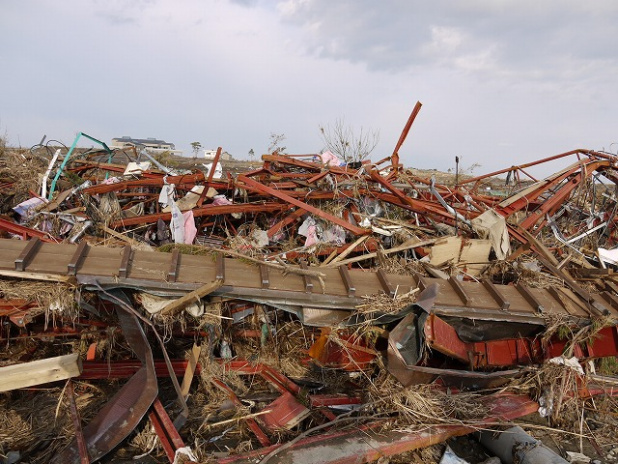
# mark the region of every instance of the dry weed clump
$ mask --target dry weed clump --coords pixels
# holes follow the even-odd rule
[[[477,393],[465,392],[453,394],[429,385],[417,385],[405,388],[389,374],[381,371],[379,375],[369,383],[367,388],[368,400],[362,408],[371,411],[375,411],[376,415],[390,417],[391,422],[396,428],[407,431],[422,429],[432,425],[447,424],[474,424],[474,420],[480,420],[487,416],[489,409],[481,400],[483,396]]]
[[[603,379],[581,373],[572,367],[560,364],[547,363],[537,368],[528,367],[526,375],[511,383],[507,388],[528,395],[541,405],[540,413],[542,417],[546,417],[548,425],[544,427],[536,427],[564,435],[581,439],[588,438],[594,440],[602,446],[615,444],[616,430],[618,430],[618,400],[608,395],[597,397],[582,396],[588,387],[604,387]],[[614,385],[604,385],[608,388],[616,388],[614,379]],[[526,428],[526,423],[521,425]]]
[[[390,314],[397,313],[409,305],[415,302],[420,289],[416,288],[406,293],[398,294],[393,298],[386,294],[382,293],[362,297],[365,302],[356,306],[356,312],[364,315],[370,318],[372,314],[383,313]]]

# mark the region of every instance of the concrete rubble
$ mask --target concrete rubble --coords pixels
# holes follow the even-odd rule
[[[332,153],[297,155],[274,152],[262,156],[261,164],[220,161],[220,148],[209,165],[175,166],[173,157],[152,156],[142,147],[115,149],[82,132],[70,148],[54,141],[25,150],[0,146],[0,462],[63,463],[116,462],[231,463],[494,462],[513,462],[565,462],[587,456],[591,462],[618,462],[618,237],[617,156],[584,148],[479,176],[421,172],[401,165],[398,154],[421,104],[411,114],[393,154],[380,160],[343,163]],[[498,439],[514,448],[508,458],[481,445]],[[549,163],[561,169],[538,179],[531,172],[547,171]],[[512,444],[514,431],[528,438]],[[80,139],[95,148],[77,148]]]

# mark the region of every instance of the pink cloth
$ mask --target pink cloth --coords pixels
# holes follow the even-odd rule
[[[197,233],[197,230],[195,226],[193,211],[189,210],[183,214],[184,224],[184,244],[192,244],[194,240]]]
[[[330,151],[326,151],[320,155],[322,163],[326,165],[337,166],[341,163],[338,157]]]

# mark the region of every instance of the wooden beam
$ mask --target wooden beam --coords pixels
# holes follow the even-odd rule
[[[177,277],[178,273],[178,268],[180,260],[180,251],[177,249],[173,249],[172,256],[169,269],[167,275],[167,282],[176,282]]]
[[[178,299],[171,302],[160,311],[160,314],[165,315],[174,315],[178,313],[188,305],[197,301],[220,288],[223,284],[223,280],[215,280],[214,282],[210,282],[193,291]]]
[[[269,288],[270,284],[268,267],[264,264],[260,264],[259,266],[260,272],[260,279],[261,287],[265,289]]]
[[[396,289],[390,282],[386,274],[383,269],[379,268],[376,273],[376,274],[384,292],[392,298],[394,298],[396,294]]]
[[[470,303],[470,298],[463,288],[462,284],[460,282],[456,277],[451,276],[448,280],[449,283],[455,292],[462,301],[465,306],[468,306]]]
[[[353,283],[349,272],[346,266],[341,266],[337,269],[339,269],[340,275],[350,298],[355,296],[356,289]]]
[[[510,306],[510,302],[504,298],[504,297],[499,291],[497,287],[490,281],[486,279],[483,279],[482,282],[485,288],[492,297],[499,305],[502,310],[507,310]]]
[[[224,253],[217,253],[216,256],[216,264],[215,262],[216,271],[215,280],[221,280],[223,283],[225,280],[225,258],[223,254]]]
[[[41,242],[38,238],[34,237],[26,245],[18,257],[14,262],[16,272],[17,271],[24,271],[30,261],[36,253],[38,249]]]
[[[0,367],[0,392],[2,392],[39,385],[75,377],[80,375],[82,371],[82,366],[78,352],[73,354],[44,359],[2,367]]]
[[[535,311],[539,313],[543,313],[544,309],[540,302],[538,301],[529,288],[521,284],[517,284],[515,287],[528,303],[532,306]]]
[[[132,250],[130,245],[126,245],[123,250],[121,261],[119,268],[119,274],[118,272],[119,277],[126,278],[128,273],[129,264]]]
[[[77,247],[67,267],[67,274],[70,276],[76,276],[77,270],[84,258],[88,248],[88,245],[86,241],[82,241]]]
[[[305,291],[307,293],[312,293],[314,285],[310,276],[306,275],[302,275],[303,283],[304,281]],[[301,269],[304,270],[308,270],[308,268],[307,263],[303,260],[302,259],[299,263]]]

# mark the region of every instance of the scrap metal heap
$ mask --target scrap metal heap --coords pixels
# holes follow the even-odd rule
[[[267,154],[260,168],[235,172],[216,158],[210,166],[183,170],[166,166],[143,150],[114,151],[87,134],[78,134],[102,146],[99,150],[41,146],[25,151],[3,149],[0,159],[0,392],[0,461],[83,463],[140,455],[141,462],[315,462],[360,463],[398,455],[540,412],[550,426],[587,437],[599,453],[615,442],[618,338],[617,156],[581,149],[477,177],[421,173],[400,165],[398,152],[419,108],[417,104],[392,155],[377,162],[340,163],[331,152],[309,155]],[[530,169],[567,161],[573,163],[540,180],[532,176]],[[416,458],[437,463],[435,455]]]

